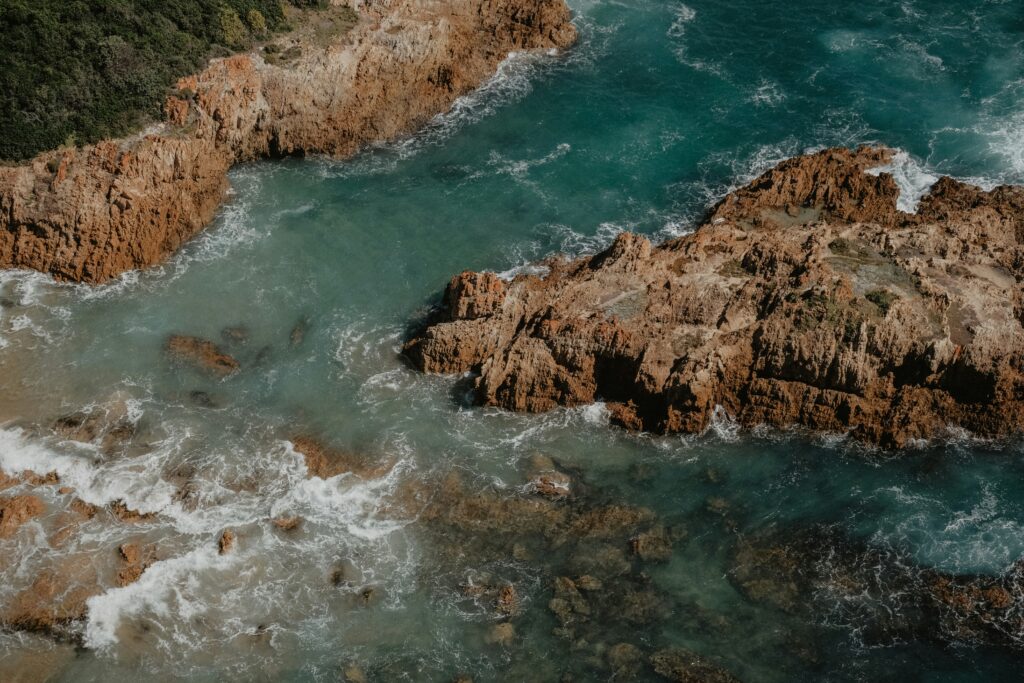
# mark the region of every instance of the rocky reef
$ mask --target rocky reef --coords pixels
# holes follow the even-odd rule
[[[63,280],[99,283],[130,270],[158,263],[211,221],[228,188],[227,171],[236,163],[273,156],[309,153],[347,156],[369,142],[387,140],[416,129],[493,74],[499,62],[512,51],[568,47],[576,38],[569,11],[562,0],[460,0],[444,3],[372,0],[359,3],[360,23],[340,41],[323,46],[313,41],[291,46],[284,55],[242,54],[214,61],[204,72],[180,80],[164,107],[166,121],[130,138],[44,153],[27,164],[0,168],[0,267],[31,268]]]
[[[538,452],[524,462],[525,486],[511,492],[479,487],[453,472],[439,480],[420,481],[398,492],[395,507],[413,513],[437,561],[431,569],[443,568],[440,575],[430,579],[430,589],[438,601],[456,604],[460,612],[479,624],[485,645],[509,652],[535,632],[550,632],[565,651],[540,661],[534,656],[509,661],[503,675],[510,680],[664,680],[688,683],[735,683],[739,679],[719,662],[720,657],[683,648],[655,634],[665,625],[705,627],[723,617],[673,596],[656,583],[650,573],[687,545],[689,532],[679,519],[661,519],[653,510],[609,501],[608,492],[588,485],[580,471],[565,466]]]
[[[1014,434],[1024,422],[1024,247],[1024,188],[1004,186],[987,191],[949,178],[939,179],[912,214],[898,210],[899,186],[883,169],[892,159],[892,149],[863,147],[856,150],[830,149],[784,162],[718,203],[694,232],[656,247],[645,238],[623,232],[605,252],[576,260],[550,259],[546,275],[522,274],[508,283],[491,273],[465,272],[451,279],[441,306],[404,347],[415,366],[429,373],[475,373],[475,399],[478,404],[534,412],[604,400],[618,425],[657,432],[699,432],[708,426],[719,406],[744,425],[800,426],[851,435],[889,448],[963,429],[986,437]]]
[[[848,627],[865,646],[890,646],[900,642],[925,641],[941,645],[1021,647],[1022,607],[1024,600],[1024,558],[1017,560],[1000,575],[952,574],[916,564],[911,556],[900,548],[867,544],[834,528],[814,527],[805,529],[768,531],[738,539],[734,549],[730,580],[749,600],[812,620]]]

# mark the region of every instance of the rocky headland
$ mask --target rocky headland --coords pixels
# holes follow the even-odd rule
[[[565,48],[577,37],[563,0],[461,0],[439,3],[416,0],[368,0],[358,3],[359,23],[342,37],[330,42],[313,31],[299,31],[287,48],[239,55],[213,61],[203,72],[182,79],[164,105],[165,121],[133,137],[44,153],[23,165],[0,167],[0,267],[28,268],[48,273],[60,280],[100,283],[129,270],[152,265],[169,255],[212,220],[228,189],[227,171],[237,163],[273,156],[318,153],[339,157],[350,155],[368,143],[391,139],[415,130],[493,74],[499,63],[512,51]]]
[[[522,274],[508,282],[491,273],[465,272],[451,279],[441,306],[404,347],[415,366],[429,373],[474,373],[476,402],[529,413],[605,400],[615,423],[633,429],[666,433],[702,431],[720,408],[744,425],[801,426],[844,434],[889,448],[965,430],[984,437],[1014,434],[1024,425],[1024,247],[1024,188],[1005,186],[986,191],[944,176],[909,214],[896,208],[901,193],[891,174],[879,171],[892,161],[892,149],[863,147],[856,150],[830,149],[786,161],[717,203],[694,232],[656,247],[643,237],[623,232],[604,252],[577,260],[549,259],[546,275]]]

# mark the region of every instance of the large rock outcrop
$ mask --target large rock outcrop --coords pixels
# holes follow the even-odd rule
[[[227,190],[226,172],[236,163],[269,156],[302,153],[348,156],[368,142],[390,139],[418,128],[489,77],[510,51],[561,48],[571,45],[576,35],[564,0],[366,0],[360,3],[361,21],[340,43],[324,48],[312,43],[303,44],[300,58],[270,64],[256,53],[215,60],[203,73],[182,79],[165,105],[166,121],[134,137],[46,153],[24,165],[0,168],[0,267],[30,268],[52,274],[56,279],[99,283],[129,270],[158,263],[211,221]]]
[[[433,373],[474,373],[477,402],[527,412],[606,400],[614,421],[627,427],[660,432],[697,432],[707,427],[719,405],[743,424],[802,425],[819,430],[850,433],[869,442],[893,447],[941,435],[954,426],[988,437],[1019,432],[1024,423],[1024,188],[1003,186],[989,192],[948,178],[939,179],[913,215],[897,210],[898,187],[889,173],[867,173],[891,161],[891,149],[832,149],[789,160],[722,200],[695,232],[654,248],[645,238],[623,233],[603,253],[573,261],[551,259],[547,276],[521,275],[508,283],[489,273],[462,272],[448,286],[442,307],[404,349],[417,368]]]

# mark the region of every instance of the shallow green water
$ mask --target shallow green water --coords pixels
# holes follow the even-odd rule
[[[734,548],[743,539],[828,525],[850,538],[948,572],[1002,573],[1024,552],[1024,463],[1019,446],[977,444],[961,439],[891,459],[864,452],[838,438],[736,431],[726,419],[700,438],[651,438],[609,429],[600,406],[533,417],[471,408],[457,379],[424,377],[405,367],[396,352],[406,329],[435,301],[449,276],[465,268],[506,271],[556,252],[594,252],[624,228],[663,238],[689,230],[710,202],[780,159],[819,146],[882,142],[910,153],[898,176],[907,191],[939,171],[988,185],[1024,181],[1024,11],[1017,2],[719,3],[576,0],[581,43],[565,56],[514,56],[494,80],[418,136],[344,162],[309,159],[247,166],[232,173],[235,194],[214,226],[165,265],[96,289],[56,286],[39,276],[7,273],[0,288],[4,431],[0,432],[0,466],[12,472],[34,462],[56,469],[91,503],[122,499],[158,518],[128,529],[97,517],[59,552],[46,542],[68,497],[46,489],[53,513],[0,545],[4,557],[1,605],[61,556],[107,568],[126,539],[156,542],[161,557],[136,585],[94,597],[78,652],[34,636],[0,633],[0,663],[24,666],[30,654],[44,651],[57,680],[137,680],[141,674],[209,680],[334,680],[353,663],[375,680],[448,680],[461,671],[481,680],[610,679],[600,647],[630,641],[646,651],[680,645],[708,657],[744,680],[990,680],[1012,678],[1022,662],[1017,651],[919,641],[880,644],[866,638],[858,609],[820,598],[809,615],[790,615],[749,599],[730,581]],[[572,567],[559,552],[503,560],[469,542],[462,556],[442,555],[445,533],[385,505],[387,494],[458,471],[469,489],[521,496],[525,464],[536,452],[548,455],[578,478],[581,506],[616,503],[650,507],[664,523],[686,529],[669,562],[639,566],[667,613],[644,624],[610,621],[601,637],[579,646],[552,635],[551,580]],[[47,430],[56,416],[125,401],[138,432],[127,453],[104,454],[96,447],[62,442]],[[380,479],[309,480],[285,440],[302,433],[396,466]],[[511,646],[488,645],[483,637],[498,618],[489,607],[468,603],[458,587],[482,570],[517,586],[523,605]],[[242,364],[242,372],[221,382],[169,364],[161,349],[172,332],[220,341]],[[348,589],[327,579],[341,560],[357,565],[362,576]],[[289,513],[306,519],[298,534],[277,533],[266,520]],[[218,557],[215,540],[226,526],[239,533],[239,552]],[[222,329],[246,327],[245,342],[222,341]],[[288,338],[299,323],[308,330],[299,345]],[[377,591],[370,606],[358,597],[367,585]],[[186,480],[192,497],[175,497]]]

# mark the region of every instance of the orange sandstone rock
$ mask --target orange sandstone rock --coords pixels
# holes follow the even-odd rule
[[[0,168],[0,267],[30,268],[48,273],[61,280],[103,282],[126,271],[155,264],[168,256],[211,221],[228,189],[227,172],[235,163],[288,154],[321,153],[344,158],[370,142],[392,139],[420,127],[494,73],[499,62],[512,51],[568,47],[577,36],[564,0],[457,0],[430,4],[419,0],[367,0],[359,4],[363,19],[339,44],[322,47],[306,46],[296,63],[270,65],[255,53],[214,60],[204,71],[178,81],[178,94],[166,99],[165,122],[131,138],[105,141],[77,149],[44,153],[22,165]]]
[[[12,497],[0,499],[0,538],[11,538],[23,524],[45,512],[45,504],[38,497],[30,495],[21,495]]]
[[[491,274],[463,273],[449,283],[441,311],[405,345],[405,353],[417,367],[432,373],[474,373],[476,402],[529,413],[605,400],[613,421],[627,428],[660,432],[700,432],[720,409],[743,424],[801,425],[817,430],[848,432],[862,440],[892,448],[942,435],[952,426],[990,437],[1021,432],[1024,419],[1024,188],[1003,186],[988,192],[947,178],[940,179],[912,215],[897,210],[898,186],[888,173],[866,173],[892,159],[890,149],[831,149],[786,161],[721,201],[696,231],[656,247],[642,237],[623,232],[605,252],[573,261],[551,259],[547,276],[521,275],[504,284]]]

